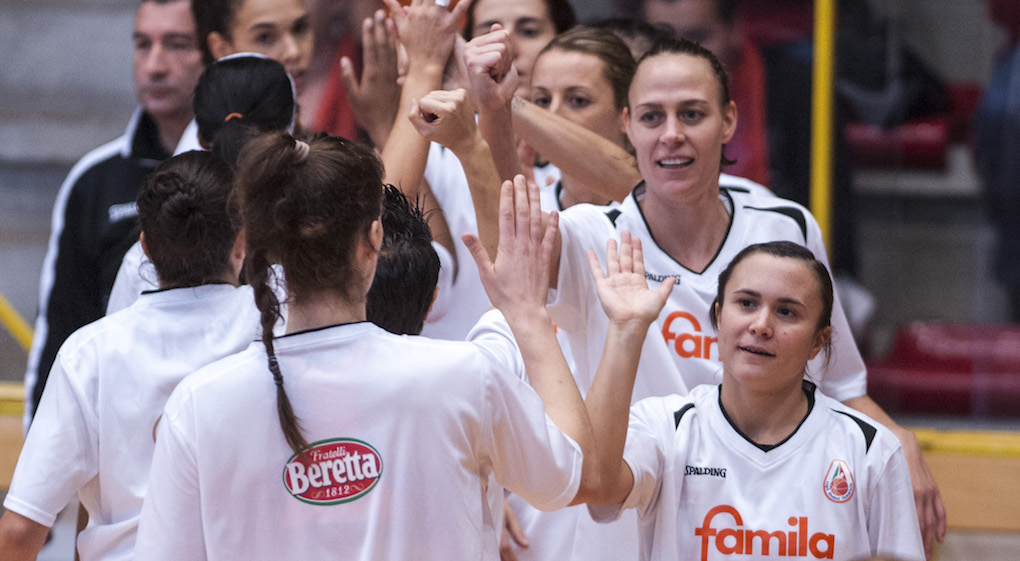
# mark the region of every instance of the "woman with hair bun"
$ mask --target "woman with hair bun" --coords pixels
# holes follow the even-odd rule
[[[199,139],[203,148],[218,153],[231,168],[235,168],[238,154],[245,143],[258,134],[273,131],[294,131],[297,106],[293,81],[280,63],[256,53],[241,53],[223,58],[208,66],[200,77],[195,92],[194,109]],[[122,309],[133,303],[143,291],[157,287],[159,283],[139,244],[135,243],[124,257],[108,301],[107,315]]]
[[[173,388],[183,378],[204,365],[246,348],[257,335],[258,319],[250,288],[237,286],[244,250],[230,201],[232,171],[217,155],[206,152],[189,152],[170,159],[157,168],[142,187],[138,201],[143,246],[160,277],[159,289],[142,294],[132,306],[79,329],[66,340],[59,352],[4,503],[7,510],[0,522],[0,547],[5,559],[35,559],[57,515],[75,495],[89,515],[89,523],[79,536],[76,548],[82,560],[131,559],[154,446],[154,427]]]
[[[513,338],[494,316],[484,318],[469,343],[393,335],[366,321],[365,304],[383,235],[380,217],[383,199],[381,163],[368,147],[336,137],[316,137],[306,142],[278,133],[255,139],[241,155],[237,188],[247,240],[246,279],[252,284],[264,327],[261,344],[200,371],[175,391],[160,425],[152,475],[154,485],[146,502],[136,556],[145,560],[176,559],[494,559],[498,554],[500,484],[542,509],[554,509],[584,498],[597,483],[592,471],[581,469],[593,446],[587,414],[559,348],[544,305],[554,224],[542,226],[538,188],[503,184],[499,256],[493,265],[476,237],[465,235],[492,301],[506,316]],[[287,334],[277,337],[267,328],[277,321],[280,303],[269,284],[279,269],[287,277]],[[509,365],[496,357],[516,356],[513,337],[519,342],[521,357]],[[531,386],[518,377],[526,366]]]

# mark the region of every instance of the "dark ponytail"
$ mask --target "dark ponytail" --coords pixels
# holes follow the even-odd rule
[[[232,167],[236,167],[237,158],[245,143],[260,133],[288,130],[293,126],[296,106],[293,83],[283,66],[278,62],[251,52],[222,58],[206,68],[195,87],[194,111],[200,137]]]
[[[367,146],[341,138],[318,135],[304,142],[284,133],[270,133],[252,140],[241,152],[236,184],[246,236],[247,250],[245,274],[255,293],[256,304],[261,312],[262,335],[267,354],[267,364],[276,386],[278,416],[287,443],[295,453],[301,453],[309,447],[285,388],[284,374],[274,351],[272,328],[280,318],[280,303],[271,287],[276,264],[282,265],[286,279],[289,302],[296,302],[326,292],[339,292],[354,299],[356,283],[353,256],[355,245],[368,235],[373,221],[379,218],[382,206],[382,167],[375,153]]]

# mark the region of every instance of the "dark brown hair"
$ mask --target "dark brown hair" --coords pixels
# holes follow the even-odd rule
[[[357,244],[369,235],[372,222],[379,219],[382,207],[382,165],[375,153],[365,145],[339,137],[317,135],[301,142],[283,131],[257,137],[246,145],[239,158],[236,186],[242,220],[246,230],[247,253],[244,272],[255,293],[256,303],[262,315],[261,324],[269,367],[277,387],[278,414],[287,443],[298,454],[308,446],[284,388],[282,373],[273,348],[273,327],[280,317],[280,303],[270,286],[274,263],[281,265],[285,275],[289,301],[300,301],[324,292],[339,292],[349,298],[364,298],[365,294],[357,294],[353,256]]]
[[[140,227],[145,236],[145,247],[159,277],[161,287],[168,288],[195,286],[221,280],[230,267],[230,256],[238,231],[237,215],[230,201],[233,173],[227,164],[218,156],[209,152],[192,151],[183,153],[164,162],[149,176],[141,188],[137,199]]]
[[[199,46],[202,52],[204,64],[210,64],[216,61],[208,45],[208,37],[212,32],[216,32],[231,41],[230,31],[237,13],[244,0],[191,0],[191,10],[195,20]]]
[[[636,67],[635,61],[628,46],[616,35],[610,31],[589,27],[579,26],[559,34],[542,49],[537,57],[536,61],[548,52],[554,50],[587,54],[597,57],[602,62],[604,78],[610,85],[614,95],[614,103],[617,109],[621,110],[626,106],[628,89]]]

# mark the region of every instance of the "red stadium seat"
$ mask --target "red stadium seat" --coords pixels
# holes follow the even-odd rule
[[[893,350],[886,358],[868,364],[868,394],[890,413],[951,415],[981,417],[1020,417],[1020,326],[926,323],[903,324],[898,330]]]

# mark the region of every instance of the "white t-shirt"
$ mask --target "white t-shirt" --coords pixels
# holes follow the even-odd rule
[[[210,362],[248,347],[255,337],[259,317],[250,288],[216,284],[147,293],[127,309],[83,327],[67,338],[58,353],[37,414],[26,439],[4,507],[48,527],[76,493],[89,514],[89,524],[77,540],[82,560],[130,559],[153,452],[153,429],[168,397],[181,379]]]
[[[879,554],[906,560],[924,560],[924,554],[908,468],[900,444],[894,435],[875,421],[815,391],[814,385],[805,381],[805,390],[815,399],[806,418],[791,436],[768,451],[745,438],[728,420],[719,402],[719,386],[706,385],[695,388],[687,398],[676,395],[646,399],[632,406],[624,458],[635,477],[635,485],[624,503],[615,507],[588,506],[595,519],[613,519],[622,507],[638,509],[641,531],[641,560],[703,559],[720,561],[741,558],[856,559]]]
[[[497,559],[500,524],[489,487],[490,476],[543,509],[561,508],[575,496],[580,480],[582,456],[576,443],[561,433],[545,414],[541,400],[525,382],[492,357],[505,351],[483,351],[479,345],[511,346],[512,341],[486,341],[498,337],[498,330],[487,331],[477,344],[392,335],[365,321],[293,334],[275,340],[275,347],[286,390],[305,437],[314,444],[309,465],[298,462],[284,440],[277,413],[277,393],[262,344],[208,367],[188,378],[171,397],[159,429],[149,495],[144,508],[136,552],[137,559],[348,559]]]

